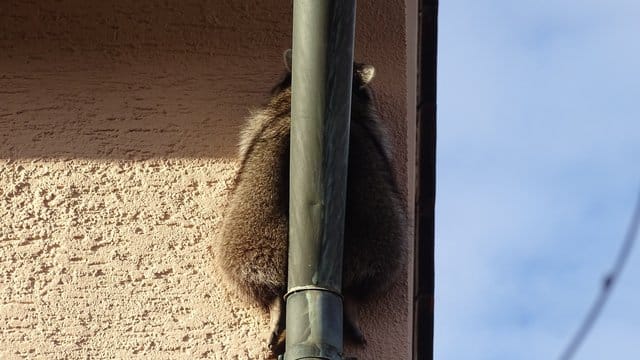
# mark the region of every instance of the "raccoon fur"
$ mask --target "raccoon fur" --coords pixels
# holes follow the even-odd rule
[[[220,235],[213,249],[217,264],[234,290],[250,300],[271,311],[271,327],[268,339],[269,347],[276,355],[283,351],[284,309],[283,297],[287,290],[289,184],[289,166],[291,91],[290,50],[285,53],[285,63],[288,71],[281,82],[273,88],[271,99],[263,109],[252,114],[242,131],[239,149],[240,164],[225,212]],[[343,286],[345,322],[345,333],[357,342],[365,342],[358,323],[357,310],[359,304],[387,290],[397,278],[406,257],[407,218],[404,199],[398,187],[391,161],[387,134],[379,118],[369,84],[375,74],[373,66],[355,63],[354,68],[350,131],[344,239]]]

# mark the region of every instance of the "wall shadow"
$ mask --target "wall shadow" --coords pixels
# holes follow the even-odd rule
[[[147,62],[139,58],[129,64],[106,63],[98,59],[87,60],[88,55],[83,54],[82,64],[72,57],[48,62],[51,58],[29,61],[28,67],[4,60],[0,62],[3,73],[0,79],[0,158],[74,158],[143,159],[157,157],[199,158],[204,157],[234,157],[239,128],[251,107],[259,106],[268,96],[269,84],[277,81],[278,73],[247,73],[244,67],[231,63],[220,66],[220,58],[201,59],[197,57],[173,64],[149,58]]]
[[[235,156],[239,128],[250,109],[261,105],[283,70],[281,52],[290,45],[290,6],[289,2],[257,3],[250,7],[235,1],[129,2],[110,1],[94,3],[72,0],[60,1],[46,0],[35,2],[7,1],[0,5],[0,158],[91,158],[120,159],[230,157]]]

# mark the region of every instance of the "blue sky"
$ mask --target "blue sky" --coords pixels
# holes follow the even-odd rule
[[[439,28],[438,125],[438,174],[436,224],[436,359],[510,359],[557,359],[599,292],[601,279],[609,270],[623,240],[640,184],[640,2],[628,0],[488,1],[450,0],[440,1]],[[602,315],[574,359],[640,359],[640,249],[636,248]]]

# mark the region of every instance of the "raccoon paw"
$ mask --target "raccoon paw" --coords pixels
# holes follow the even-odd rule
[[[345,335],[347,336],[357,344],[366,346],[367,342],[363,334],[359,324],[359,317],[357,304],[353,298],[346,296],[344,303],[344,325]]]
[[[277,357],[277,355],[284,353],[285,347],[285,327],[286,317],[285,312],[286,308],[282,297],[277,297],[272,302],[270,306],[270,332],[267,341],[270,352]]]
[[[345,335],[346,335],[354,342],[359,345],[367,345],[367,341],[359,326],[346,319],[345,320]]]
[[[285,350],[285,339],[286,331],[282,330],[280,333],[272,332],[269,337],[268,342],[268,346],[270,353],[272,359],[277,359],[279,355],[284,354]]]

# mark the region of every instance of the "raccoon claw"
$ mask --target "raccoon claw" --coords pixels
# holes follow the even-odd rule
[[[357,325],[353,324],[347,324],[347,329],[349,337],[357,344],[366,346],[367,345],[367,341],[361,330]]]
[[[267,340],[268,344],[268,348],[275,358],[284,352],[285,342],[285,335],[286,331],[285,328],[286,316],[285,314],[286,308],[282,297],[276,297],[270,305],[270,331]]]
[[[361,334],[358,335],[360,336],[355,336],[354,338],[357,344],[364,346],[366,346],[368,344],[366,338]]]
[[[358,312],[357,305],[353,298],[346,296],[344,303],[344,319],[345,333],[357,344],[366,346],[367,342],[363,334],[359,324],[359,317]]]
[[[268,348],[273,358],[278,358],[278,356],[284,353],[285,347],[284,335],[284,331],[279,334],[272,332],[269,338]]]
[[[276,332],[271,332],[269,337],[268,340],[268,348],[273,352],[278,342],[279,334],[275,333]]]

